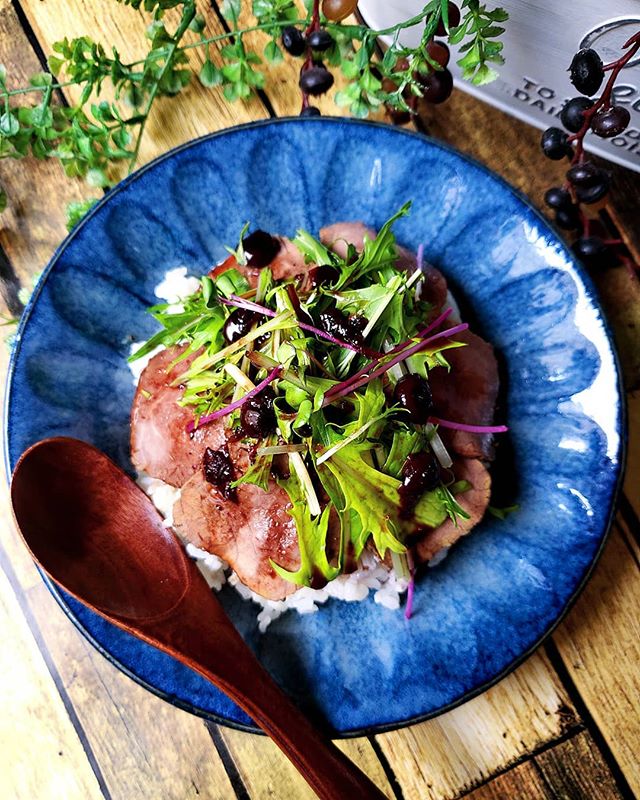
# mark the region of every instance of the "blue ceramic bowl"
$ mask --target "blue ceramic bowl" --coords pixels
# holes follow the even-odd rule
[[[426,259],[438,266],[470,307],[477,328],[494,344],[505,366],[507,419],[518,480],[518,511],[502,521],[489,517],[418,583],[412,620],[369,601],[352,605],[332,600],[315,615],[286,614],[260,636],[255,623],[256,608],[228,590],[221,597],[233,620],[265,666],[302,707],[340,735],[382,730],[434,715],[482,691],[523,660],[559,620],[589,575],[609,526],[622,464],[623,409],[618,369],[609,334],[588,279],[544,219],[502,180],[458,153],[421,136],[380,125],[344,120],[274,120],[225,131],[183,146],[142,169],[112,190],[62,244],[40,281],[21,322],[10,369],[7,414],[7,457],[10,468],[29,444],[51,435],[69,435],[90,441],[128,469],[129,411],[134,391],[126,360],[130,342],[148,337],[155,325],[144,309],[154,302],[153,290],[168,269],[183,265],[198,276],[221,258],[246,220],[264,229],[290,235],[300,226],[312,230],[336,220],[363,220],[376,228],[407,199],[413,200],[412,213],[395,227],[400,242],[414,249],[423,241]],[[145,686],[174,703],[217,721],[253,729],[250,719],[200,676],[112,626],[67,596],[52,589],[74,622],[107,657]]]

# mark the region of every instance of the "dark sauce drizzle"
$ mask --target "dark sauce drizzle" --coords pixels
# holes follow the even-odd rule
[[[203,471],[206,481],[216,487],[226,499],[238,502],[237,493],[236,489],[230,485],[235,479],[235,471],[227,447],[223,446],[221,449],[217,450],[207,447],[203,457]]]

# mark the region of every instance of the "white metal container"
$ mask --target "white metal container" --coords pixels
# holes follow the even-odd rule
[[[452,48],[451,70],[457,87],[513,115],[542,129],[560,123],[556,120],[564,103],[578,93],[568,80],[568,67],[575,52],[582,47],[591,47],[597,51],[605,63],[615,60],[622,54],[621,45],[640,28],[640,0],[579,0],[573,3],[559,3],[554,0],[486,0],[488,8],[500,6],[508,11],[510,18],[504,25],[506,31],[503,35],[505,64],[497,67],[500,78],[487,86],[476,87],[461,79],[459,69],[456,65],[456,47]],[[640,53],[619,75],[614,91],[615,103],[627,107],[631,115],[630,126],[619,136],[607,141],[589,133],[585,141],[586,149],[640,172]],[[373,29],[382,29],[415,15],[424,7],[425,0],[359,0],[359,11],[365,22]],[[415,27],[405,30],[400,40],[410,46],[416,46],[420,39],[421,29]]]

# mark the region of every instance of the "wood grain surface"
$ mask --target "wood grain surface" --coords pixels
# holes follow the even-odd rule
[[[549,644],[488,692],[439,718],[392,733],[341,742],[340,747],[374,779],[391,800],[443,800],[449,798],[536,800],[607,800],[640,797],[640,772],[636,753],[640,745],[639,609],[640,473],[640,392],[629,394],[629,466],[616,525],[590,583]],[[77,632],[49,594],[12,527],[5,491],[1,492],[0,565],[1,684],[3,717],[0,723],[0,797],[49,799],[212,798],[219,800],[297,800],[313,794],[268,739],[208,724],[154,697],[114,668]],[[11,196],[11,208],[0,217],[0,277],[5,313],[19,312],[18,287],[30,285],[64,235],[64,206],[69,200],[95,195],[95,191],[65,178],[55,162],[0,162],[0,180]],[[111,0],[0,0],[0,60],[17,83],[41,67],[38,49],[47,54],[57,39],[88,33],[134,57],[144,51],[143,16]],[[482,161],[520,189],[539,207],[544,190],[562,178],[562,168],[538,155],[538,131],[456,90],[448,103],[436,109],[421,108],[419,126]],[[297,65],[287,61],[272,70],[265,97],[228,106],[218,89],[203,89],[196,81],[178,98],[160,101],[152,114],[142,151],[144,161],[194,136],[247,120],[298,113]],[[618,343],[628,388],[640,387],[640,291],[625,271],[615,270],[605,276],[594,276]],[[615,167],[614,190],[605,213],[635,255],[639,255],[638,176]],[[215,9],[202,2],[209,31],[222,30],[223,23]],[[341,114],[330,98],[319,102],[324,113]],[[0,370],[6,370],[6,353],[2,353]]]

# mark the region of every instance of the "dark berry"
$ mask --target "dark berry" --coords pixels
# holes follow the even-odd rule
[[[585,186],[592,185],[600,178],[603,173],[594,163],[588,162],[579,163],[571,167],[567,172],[567,179],[575,186]]]
[[[450,29],[458,26],[460,22],[460,10],[457,5],[449,1],[448,6],[448,20]],[[444,22],[441,18],[435,31],[435,35],[439,36],[443,36],[447,34],[447,28],[445,28]]]
[[[339,279],[340,275],[339,271],[330,265],[320,265],[309,270],[308,277],[311,288],[316,288],[322,285],[335,283]]]
[[[566,189],[559,187],[552,187],[544,194],[544,200],[546,205],[556,210],[569,208],[572,204],[572,199],[570,194]]]
[[[447,100],[451,94],[453,87],[453,78],[451,72],[447,69],[430,72],[427,74],[419,74],[417,77],[419,82],[422,87],[423,99],[430,103],[437,104],[441,103]]]
[[[401,516],[405,518],[409,517],[418,500],[425,492],[435,489],[441,481],[440,469],[437,461],[429,450],[409,455],[402,466],[402,483],[399,489],[401,504]]]
[[[448,65],[450,58],[450,51],[447,45],[443,42],[432,40],[427,44],[426,51],[430,58],[443,68]]]
[[[608,251],[607,247],[601,237],[597,236],[590,236],[586,237],[581,237],[576,240],[572,246],[572,249],[576,256],[589,266],[603,266]]]
[[[307,106],[301,110],[300,115],[302,117],[314,117],[321,116],[321,112],[317,107],[311,106]]]
[[[257,230],[242,239],[242,243],[245,254],[247,257],[247,265],[252,268],[261,268],[270,264],[281,249],[281,244],[280,240],[266,232],[261,230]]]
[[[301,31],[292,26],[288,26],[283,29],[281,37],[282,45],[288,53],[294,56],[300,56],[305,52],[306,46],[305,38]]]
[[[384,77],[381,83],[381,87],[383,91],[389,94],[395,92],[398,88],[398,84],[389,77]]]
[[[595,101],[585,97],[575,97],[568,102],[563,108],[560,115],[560,119],[564,127],[571,132],[577,132],[583,127],[584,121],[584,112],[594,105]]]
[[[575,189],[577,199],[580,203],[591,204],[598,202],[605,197],[609,190],[609,180],[607,176],[604,180],[589,186],[580,186]]]
[[[579,228],[581,224],[580,217],[576,206],[572,206],[566,209],[564,208],[557,210],[555,218],[556,224],[563,229],[568,230],[575,230]]]
[[[225,340],[229,343],[234,342],[246,335],[251,329],[254,323],[259,320],[260,316],[255,312],[244,308],[240,308],[233,311],[229,316],[224,324],[222,331]]]
[[[419,374],[411,373],[401,378],[397,383],[394,389],[393,400],[403,411],[402,417],[416,424],[426,424],[430,415],[433,411],[433,402],[432,393],[428,381]]]
[[[622,133],[628,127],[630,120],[630,114],[628,110],[621,106],[613,106],[605,110],[596,112],[591,122],[591,127],[594,133],[600,137],[605,138],[612,138]]]
[[[334,43],[334,39],[328,31],[324,30],[317,30],[310,33],[307,38],[307,42],[312,50],[321,52],[330,48]]]
[[[407,123],[411,120],[412,116],[410,112],[405,110],[395,108],[387,104],[385,108],[391,120],[394,125],[403,125]]]
[[[589,96],[594,95],[600,87],[604,78],[603,62],[597,52],[591,49],[581,49],[574,57],[569,68],[570,74],[570,79],[572,83],[580,93]]]
[[[216,487],[222,494],[227,499],[237,500],[237,496],[236,489],[230,485],[235,479],[235,471],[226,446],[217,451],[207,447],[203,457],[203,472],[206,481]]]
[[[263,391],[251,398],[242,405],[240,413],[240,422],[243,433],[248,436],[259,438],[263,437],[272,432],[276,426],[276,417],[273,407],[273,403],[275,396],[272,389],[267,386]]]
[[[322,7],[322,12],[328,20],[336,21],[340,21],[344,19],[356,10],[358,2],[358,0],[323,0]]]
[[[329,90],[333,84],[334,78],[332,74],[322,65],[318,64],[302,71],[299,80],[299,85],[302,91],[313,96],[321,95]]]
[[[541,146],[545,156],[553,160],[559,160],[571,153],[572,149],[567,141],[568,137],[567,133],[559,128],[555,127],[551,127],[544,131],[541,140]]]

